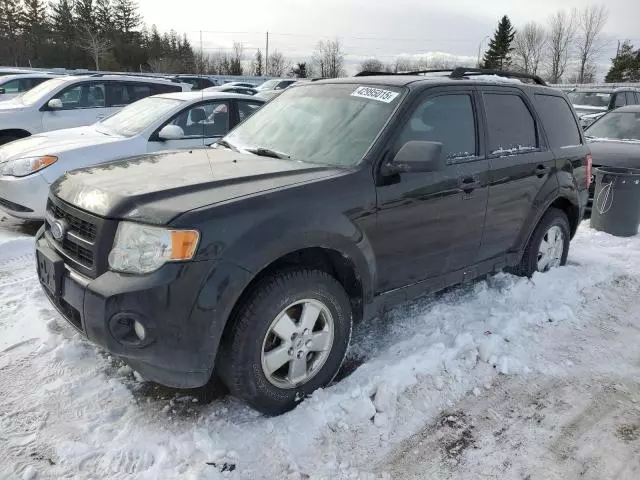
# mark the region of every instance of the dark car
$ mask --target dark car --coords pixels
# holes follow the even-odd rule
[[[640,89],[631,87],[622,87],[606,86],[604,87],[595,87],[575,88],[568,92],[567,94],[577,113],[582,127],[586,128],[608,111],[628,105],[635,105],[640,104]]]
[[[576,117],[563,93],[548,87],[536,76],[532,85],[485,75],[485,71],[459,68],[447,74],[371,76],[310,82],[291,88],[255,113],[211,149],[153,154],[67,174],[51,186],[47,220],[36,241],[39,278],[49,299],[69,322],[92,341],[125,360],[145,378],[174,387],[201,387],[217,371],[234,396],[271,415],[286,411],[316,389],[330,383],[340,368],[350,342],[353,322],[366,322],[394,304],[504,269],[526,276],[565,264],[570,242],[584,213],[590,176],[588,150]]]
[[[246,95],[255,95],[259,92],[255,88],[251,88],[242,86],[230,85],[221,85],[223,86],[209,87],[203,90],[206,91],[215,91],[232,93],[236,93]]]
[[[602,166],[640,169],[640,105],[634,105],[619,108],[606,114],[584,131],[592,154],[594,168]],[[589,212],[592,203],[595,184],[592,177],[588,210]]]
[[[177,82],[186,83],[192,85],[192,91],[196,91],[211,87],[217,86],[218,82],[214,79],[207,76],[187,75],[178,75],[172,79]]]

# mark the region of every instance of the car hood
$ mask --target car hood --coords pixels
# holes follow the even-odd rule
[[[588,141],[591,152],[593,165],[600,166],[604,166],[630,168],[640,168],[640,141],[636,142],[632,141],[617,141],[601,139]]]
[[[342,173],[340,169],[314,164],[255,156],[251,154],[218,149],[201,149],[190,151],[170,151],[135,157],[129,159],[67,173],[51,186],[51,191],[59,198],[81,209],[107,218],[128,219],[155,224],[166,224],[178,215],[194,209],[251,195],[324,178]]]
[[[603,114],[607,112],[607,107],[597,107],[581,105],[573,105],[578,117],[581,117],[585,115],[598,114]]]
[[[115,136],[110,136],[99,133],[93,126],[83,127],[47,132],[11,142],[1,147],[0,148],[0,162],[13,159],[46,155],[57,155],[77,149],[88,147],[94,147],[103,144],[127,141],[127,137]]]

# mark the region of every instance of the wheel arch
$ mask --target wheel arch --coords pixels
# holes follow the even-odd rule
[[[23,138],[31,136],[31,134],[29,131],[22,129],[4,129],[0,131],[0,144],[5,143],[1,140],[8,137]]]

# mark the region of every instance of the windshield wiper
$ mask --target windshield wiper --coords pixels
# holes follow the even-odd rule
[[[250,148],[246,148],[245,150],[253,154],[260,156],[281,159],[291,159],[291,156],[285,153],[264,147],[254,147]]]
[[[221,146],[229,149],[235,152],[239,152],[239,149],[234,145],[224,139],[220,139],[213,144],[216,145],[221,145]]]

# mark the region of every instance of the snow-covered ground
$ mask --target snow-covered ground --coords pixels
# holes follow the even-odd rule
[[[572,244],[568,266],[528,280],[503,274],[403,306],[375,322],[358,326],[343,379],[278,418],[265,418],[218,391],[179,392],[145,383],[126,366],[87,343],[60,319],[41,293],[33,270],[33,240],[18,233],[0,233],[0,479],[62,478],[327,479],[443,479],[447,478],[568,479],[640,479],[640,236],[625,240],[594,231],[584,222]]]

